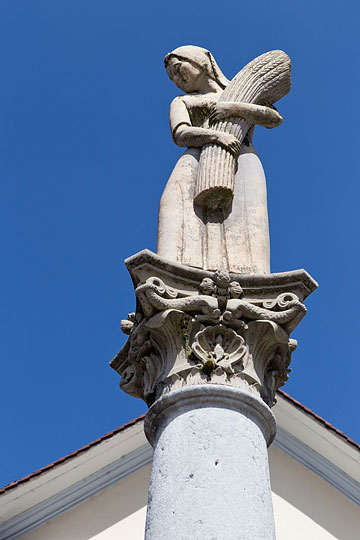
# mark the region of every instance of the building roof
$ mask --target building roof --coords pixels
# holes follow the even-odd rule
[[[18,480],[14,481],[0,489],[0,495],[14,488],[39,476],[57,466],[75,457],[91,448],[96,446],[102,442],[111,438],[134,425],[143,421],[145,416],[144,414],[130,421],[107,433],[84,446],[72,452]],[[360,445],[346,435],[324,419],[282,390],[278,390],[278,395],[282,396],[287,401],[303,412],[310,416],[330,431],[340,437],[355,448],[360,451]]]
[[[79,449],[19,480],[11,483],[0,490],[0,539],[15,540],[46,523],[151,463],[152,459],[152,449],[146,439],[143,428],[144,414]],[[320,477],[352,501],[360,505],[360,446],[323,419],[284,392],[279,390],[277,403],[274,408],[278,426],[273,445],[290,457]]]
[[[134,425],[141,422],[146,415],[144,414],[132,420],[107,433],[84,446],[62,457],[55,461],[50,463],[43,467],[20,479],[12,482],[1,488],[0,489],[0,495],[16,487],[37,477],[59,465],[64,463],[81,454],[86,451],[111,438]]]
[[[325,427],[340,437],[360,451],[360,445],[350,438],[344,433],[335,427],[330,423],[301,403],[282,390],[278,390],[278,394],[304,412],[319,422]]]

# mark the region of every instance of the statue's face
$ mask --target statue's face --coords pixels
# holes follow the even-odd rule
[[[166,69],[169,77],[176,85],[180,89],[187,93],[195,92],[199,90],[200,84],[202,79],[204,75],[201,69],[195,65],[187,61],[174,57],[172,57],[168,62]]]

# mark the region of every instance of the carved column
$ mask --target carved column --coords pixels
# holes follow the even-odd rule
[[[304,270],[278,274],[258,275],[229,274],[222,270],[211,272],[170,263],[146,250],[126,261],[135,286],[137,310],[121,323],[123,331],[129,335],[128,341],[110,365],[122,376],[120,385],[123,390],[146,401],[150,407],[145,420],[145,432],[154,449],[145,540],[233,540],[274,540],[275,536],[266,446],[272,442],[276,431],[276,423],[270,408],[275,402],[275,391],[287,381],[292,351],[296,348],[296,342],[288,337],[307,311],[302,301],[317,285]]]

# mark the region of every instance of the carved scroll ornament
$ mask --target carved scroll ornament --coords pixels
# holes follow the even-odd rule
[[[186,385],[214,383],[236,386],[262,397],[271,407],[275,402],[275,392],[288,378],[291,353],[296,347],[296,341],[289,338],[289,334],[305,314],[306,309],[294,293],[283,293],[270,300],[244,300],[241,284],[231,280],[226,271],[216,271],[212,277],[203,279],[198,287],[198,293],[185,296],[183,292],[167,285],[159,277],[150,277],[136,287],[138,306],[137,312],[129,315],[127,320],[122,322],[121,328],[130,338],[110,364],[122,377],[120,385],[125,392],[145,400],[149,405],[164,393]]]

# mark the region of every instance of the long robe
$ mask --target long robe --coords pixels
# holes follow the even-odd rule
[[[212,270],[223,268],[240,273],[270,273],[270,253],[265,175],[260,161],[255,149],[247,139],[242,146],[238,160],[232,206],[225,212],[218,210],[209,213],[194,205],[194,193],[201,148],[190,148],[185,151],[178,161],[167,183],[161,199],[159,211],[157,253],[164,258],[186,265]],[[186,101],[186,96],[174,99],[170,113],[173,135],[179,125],[184,124],[204,127],[204,108],[189,107]]]

